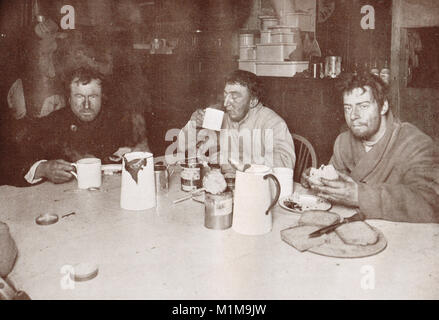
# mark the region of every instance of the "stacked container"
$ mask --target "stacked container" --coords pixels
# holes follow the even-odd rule
[[[255,43],[254,34],[251,30],[244,30],[239,34],[240,48],[239,65],[239,69],[248,71],[256,74],[256,47]]]
[[[279,25],[279,20],[272,16],[260,16],[261,21],[260,42],[255,44],[254,33],[247,30],[243,30],[240,35],[240,52],[239,69],[246,70],[254,73],[259,76],[277,76],[292,77],[298,72],[302,72],[308,68],[308,61],[302,61],[301,28],[302,23],[307,31],[311,27],[307,19],[306,14],[291,13],[287,15],[286,25]]]

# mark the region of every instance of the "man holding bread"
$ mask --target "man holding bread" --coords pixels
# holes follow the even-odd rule
[[[341,87],[343,95],[345,118],[349,130],[339,135],[336,139],[330,165],[319,169],[306,170],[303,175],[302,184],[315,190],[319,196],[332,202],[357,208],[364,213],[367,218],[409,222],[430,222],[439,223],[439,151],[432,139],[413,125],[401,121],[393,116],[387,97],[387,86],[380,78],[368,73],[351,76],[343,82]]]

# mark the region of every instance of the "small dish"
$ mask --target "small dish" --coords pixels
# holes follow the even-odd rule
[[[80,263],[73,266],[73,271],[75,271],[70,274],[71,279],[77,282],[86,281],[90,280],[96,277],[98,274],[99,269],[97,265],[90,263]]]
[[[286,210],[291,212],[298,213],[302,213],[309,210],[319,210],[326,211],[332,208],[332,204],[326,200],[322,198],[312,195],[294,193],[291,195],[280,198],[278,202],[281,207]]]
[[[58,215],[54,214],[50,214],[46,213],[47,214],[42,214],[37,217],[36,219],[36,223],[39,225],[50,225],[55,223],[58,222],[59,218]]]

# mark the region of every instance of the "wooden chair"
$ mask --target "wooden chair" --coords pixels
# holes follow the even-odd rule
[[[295,146],[296,160],[294,172],[294,181],[299,182],[302,174],[305,169],[311,166],[315,168],[317,167],[317,158],[316,153],[311,143],[305,138],[297,134],[292,134],[293,139]]]

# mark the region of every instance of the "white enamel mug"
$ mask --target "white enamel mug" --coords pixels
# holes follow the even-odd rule
[[[74,175],[78,182],[78,189],[99,188],[102,182],[101,173],[101,160],[98,158],[83,158],[72,164],[76,168],[76,172],[70,172]]]
[[[205,113],[203,122],[202,127],[208,129],[218,131],[222,130],[221,129],[222,123],[223,121],[224,111],[219,110],[212,108],[206,108],[206,112]]]
[[[293,186],[294,182],[293,179],[294,175],[294,171],[290,168],[282,167],[277,167],[273,169],[274,176],[275,175],[279,182],[281,187],[280,197],[288,196],[292,194],[294,190]]]

